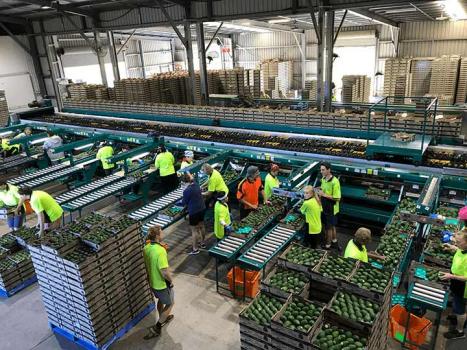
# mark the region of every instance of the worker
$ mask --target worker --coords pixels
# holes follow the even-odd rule
[[[458,213],[459,227],[460,229],[467,228],[467,206],[464,206],[464,207],[460,209]]]
[[[2,182],[0,185],[0,207],[7,210],[7,222],[9,229],[13,231],[17,231],[22,225],[23,220],[25,212],[22,206],[19,212],[19,215],[15,215],[15,209],[17,208],[20,201],[20,196],[18,192],[18,187]]]
[[[173,279],[169,269],[168,257],[166,248],[162,244],[162,230],[160,226],[153,226],[149,228],[147,238],[150,244],[146,244],[143,250],[143,255],[150,286],[157,301],[157,307],[159,318],[155,326],[150,327],[148,334],[143,338],[146,340],[154,338],[160,335],[162,327],[171,321],[175,317],[171,313],[174,306],[174,290]]]
[[[206,248],[205,241],[205,235],[206,237],[204,221],[206,206],[202,194],[201,187],[196,183],[193,175],[189,173],[185,173],[183,176],[183,181],[188,185],[184,190],[181,205],[187,208],[189,217],[189,224],[192,235],[192,249],[189,255],[195,255],[199,254],[199,247]],[[199,246],[197,245],[199,240]]]
[[[9,157],[10,156],[15,155],[19,153],[21,148],[20,144],[16,144],[10,145],[10,139],[6,138],[3,138],[1,141],[2,153],[3,158]]]
[[[257,166],[249,166],[247,169],[247,174],[246,178],[241,181],[238,186],[237,191],[237,198],[240,204],[240,218],[242,219],[246,217],[249,213],[257,209],[259,204],[259,194],[261,193],[265,204],[268,203],[265,196],[264,189],[260,176],[259,170]]]
[[[317,248],[320,242],[322,229],[321,216],[322,209],[321,204],[319,197],[315,193],[313,186],[305,186],[304,191],[304,199],[303,203],[300,208],[300,212],[305,215],[306,229],[304,240],[304,245],[309,247],[313,249]]]
[[[13,139],[23,138],[24,137],[28,137],[32,135],[32,129],[30,127],[26,127],[23,131],[24,132],[19,133],[15,136],[14,137]]]
[[[269,200],[271,197],[273,193],[273,188],[277,188],[280,186],[280,182],[278,178],[279,168],[280,167],[276,164],[271,164],[269,173],[266,175],[265,179],[264,188],[265,200]]]
[[[457,321],[456,329],[444,333],[444,337],[447,339],[457,339],[465,337],[464,328],[466,320],[467,278],[467,229],[464,228],[456,233],[454,240],[455,245],[451,244],[443,244],[444,249],[455,253],[452,262],[450,273],[440,272],[439,278],[442,280],[450,280],[450,290],[453,298],[452,309],[454,315],[448,316],[448,319],[452,319]]]
[[[110,162],[109,163],[109,159],[113,157],[114,153],[114,150],[112,146],[109,142],[105,141],[100,144],[100,147],[96,155],[96,159],[100,160],[102,165],[102,168],[106,176],[111,174],[114,168],[115,168],[115,164]]]
[[[327,249],[334,248],[341,252],[341,249],[338,243],[336,230],[337,220],[337,216],[339,212],[339,204],[341,197],[340,181],[331,173],[331,164],[327,162],[323,162],[320,166],[320,171],[322,176],[321,183],[321,187],[318,193],[321,200],[323,211],[323,221],[326,232],[325,244],[324,248]]]
[[[226,193],[228,196],[229,190],[221,174],[209,164],[206,163],[202,165],[202,171],[209,176],[207,191],[202,194],[206,199],[208,203],[210,203],[209,207],[213,206],[212,205],[212,198],[216,199],[218,193]]]
[[[172,153],[166,149],[165,145],[160,145],[158,149],[158,153],[155,160],[155,166],[156,170],[159,170],[159,175],[161,180],[162,188],[164,192],[169,192],[175,190],[179,185],[177,176],[174,165],[175,163],[175,159]]]
[[[54,132],[50,131],[47,131],[48,138],[44,141],[43,145],[43,149],[46,153],[48,157],[50,162],[52,165],[57,163],[59,159],[64,158],[64,152],[59,152],[57,153],[53,150],[56,148],[62,146],[63,142],[62,138],[58,135],[55,135]]]
[[[225,233],[228,233],[232,231],[230,213],[228,203],[228,193],[224,192],[218,192],[216,202],[214,208],[214,233],[218,241],[219,241],[224,237]]]
[[[344,258],[352,258],[367,263],[369,257],[380,260],[384,260],[385,257],[373,252],[368,252],[366,246],[371,240],[371,232],[368,228],[360,227],[355,233],[354,238],[349,241],[346,247],[344,254]]]
[[[187,150],[184,152],[184,156],[180,167],[180,170],[182,170],[187,167],[191,166],[193,163],[194,154],[193,151],[189,150]]]
[[[29,187],[23,187],[18,190],[20,197],[20,201],[14,215],[19,215],[21,208],[26,200],[29,200],[31,207],[36,214],[39,228],[38,236],[41,236],[45,230],[55,229],[60,227],[61,221],[63,214],[63,210],[53,197],[49,194],[43,191],[33,190]]]

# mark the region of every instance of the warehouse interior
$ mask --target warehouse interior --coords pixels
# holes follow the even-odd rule
[[[91,349],[261,349],[265,350],[352,349],[465,349],[467,281],[467,0],[420,1],[370,0],[0,0],[0,350]]]

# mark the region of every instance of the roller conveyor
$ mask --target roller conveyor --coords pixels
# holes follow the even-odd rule
[[[39,170],[30,174],[23,175],[12,179],[8,180],[8,183],[14,185],[19,185],[34,179],[39,178],[46,175],[51,174],[58,171],[63,170],[66,168],[70,167],[70,165],[66,163],[62,163],[56,165],[45,168],[46,169]]]
[[[226,236],[219,242],[209,250],[209,254],[214,256],[219,257],[226,259],[230,259],[246,244],[249,239],[244,239],[236,237],[230,236]]]
[[[71,191],[62,194],[55,198],[58,203],[61,204],[74,200],[84,195],[101,188],[101,187],[106,186],[122,178],[121,176],[115,175],[110,175],[98,180],[92,182],[86,185],[78,187]]]
[[[182,198],[184,189],[179,188],[163,196],[140,208],[130,213],[128,216],[133,219],[137,220],[142,221],[146,220],[161,210],[173,204]]]
[[[242,255],[238,260],[242,265],[246,265],[251,268],[259,270],[263,268],[295,235],[296,231],[282,226],[279,224],[273,228],[270,232],[265,235]]]
[[[27,187],[36,188],[45,184],[62,179],[78,172],[82,170],[78,167],[72,166],[73,167],[68,167],[64,169],[38,177],[20,184],[21,187]]]
[[[0,161],[0,171],[5,171],[9,169],[21,166],[23,166],[26,164],[34,162],[37,159],[23,155],[15,155],[17,156],[13,156],[6,158],[2,161]]]
[[[115,194],[135,184],[137,180],[130,178],[124,178],[120,181],[118,181],[97,190],[97,191],[86,194],[71,201],[63,205],[63,209],[64,208],[70,211],[78,210],[83,208],[93,203]]]

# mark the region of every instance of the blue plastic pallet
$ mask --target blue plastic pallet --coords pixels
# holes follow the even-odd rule
[[[151,304],[146,308],[133,319],[129,322],[116,334],[106,343],[102,347],[98,347],[90,342],[78,338],[69,332],[49,322],[49,325],[52,331],[56,334],[62,336],[76,344],[84,349],[89,350],[106,350],[116,341],[121,338],[135,326],[147,315],[155,309],[155,304]]]
[[[9,291],[7,291],[0,289],[0,297],[8,298],[12,296],[20,291],[37,282],[37,276],[34,276],[25,281],[21,284]]]

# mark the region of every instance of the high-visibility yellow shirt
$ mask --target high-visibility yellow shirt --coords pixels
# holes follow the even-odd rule
[[[162,177],[174,174],[175,172],[174,163],[175,165],[175,159],[172,153],[168,151],[166,151],[158,154],[155,161],[155,165],[156,169],[159,169],[160,176]]]
[[[321,217],[322,208],[319,204],[316,198],[311,198],[304,201],[300,209],[301,213],[305,215],[305,218],[308,225],[308,234],[317,234],[321,233],[322,228]]]
[[[265,196],[266,197],[265,200],[269,199],[272,196],[273,192],[273,188],[278,188],[280,184],[280,182],[278,178],[268,173],[265,178],[264,190]]]
[[[345,248],[344,258],[351,258],[362,261],[363,262],[368,262],[368,255],[367,250],[365,246],[362,246],[363,250],[361,250],[357,247],[352,238],[348,243],[346,249]]]
[[[451,270],[452,274],[460,276],[467,277],[467,253],[466,253],[459,249],[458,248],[453,258],[452,263]],[[464,298],[467,298],[467,281],[464,293]]]
[[[225,229],[221,222],[223,221],[228,225],[232,224],[231,223],[230,214],[228,205],[217,201],[214,207],[214,232],[215,236],[219,239],[221,239],[224,237],[224,233]]]
[[[108,162],[108,158],[109,159],[114,155],[114,151],[112,147],[110,146],[105,146],[100,148],[96,155],[96,159],[98,159],[101,161],[103,169],[111,169],[115,167],[115,164]]]
[[[227,185],[226,185],[222,176],[217,170],[213,169],[213,173],[209,176],[208,185],[208,191],[211,192],[223,192],[228,193],[229,191]]]
[[[9,185],[9,189],[5,191],[0,191],[0,206],[15,207],[17,206],[20,200],[20,198],[17,187],[12,185]]]
[[[150,285],[152,289],[158,290],[162,290],[168,287],[167,286],[165,279],[162,274],[161,270],[169,267],[166,249],[159,244],[155,243],[149,243],[144,247],[143,251],[143,255],[145,263],[149,278]]]
[[[182,161],[180,168],[180,170],[181,170],[192,165],[194,163],[192,162]]]
[[[333,208],[334,213],[332,214],[336,215],[339,211],[339,201],[341,198],[341,189],[339,180],[334,176],[332,176],[331,180],[327,180],[323,177],[321,181],[321,188],[324,193],[328,195],[332,196],[332,198],[336,200],[336,201]],[[326,201],[326,198],[322,199]]]
[[[52,223],[59,219],[63,215],[63,210],[53,197],[47,193],[43,191],[33,191],[31,195],[30,202],[31,207],[37,215],[38,214],[44,211],[47,215]]]

